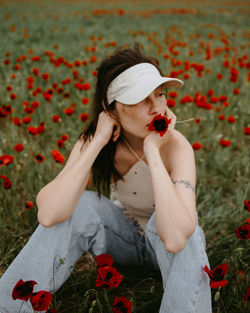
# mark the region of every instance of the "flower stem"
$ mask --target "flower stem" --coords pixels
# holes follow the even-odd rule
[[[189,121],[194,120],[194,118],[190,118],[192,119],[189,119],[181,121],[176,121],[176,123],[183,123]]]
[[[24,301],[23,301],[19,309],[18,313],[22,312],[21,311],[21,309],[24,303]]]
[[[53,298],[53,303],[56,307],[56,303],[55,288],[55,272],[54,274],[55,268],[55,263],[57,256],[54,258],[53,267],[53,274],[52,272],[53,276],[53,287],[54,291]]]
[[[105,287],[104,289],[104,296],[108,306],[109,312],[112,313],[112,309],[110,303],[108,295],[108,291]]]

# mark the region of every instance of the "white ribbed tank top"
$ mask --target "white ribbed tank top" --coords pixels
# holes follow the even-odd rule
[[[123,177],[125,181],[119,180],[110,184],[111,191],[110,200],[115,202],[119,206],[123,208],[123,213],[128,217],[134,222],[138,222],[140,226],[141,232],[144,233],[145,226],[153,213],[155,208],[153,189],[149,166],[140,158],[129,170]]]

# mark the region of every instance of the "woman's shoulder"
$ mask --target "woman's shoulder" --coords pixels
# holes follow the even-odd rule
[[[173,129],[173,141],[172,139],[169,143],[169,145],[167,145],[168,143],[165,145],[168,149],[170,145],[171,146],[173,147],[177,145],[179,145],[177,146],[182,145],[184,148],[185,144],[187,146],[191,146],[191,145],[187,138],[179,131],[175,129]]]
[[[177,156],[178,152],[184,154],[186,150],[187,151],[189,152],[192,147],[192,146],[185,136],[179,131],[175,129],[173,131],[173,139],[168,142],[161,147],[161,156],[164,163],[168,171],[171,171],[173,161],[174,161]]]

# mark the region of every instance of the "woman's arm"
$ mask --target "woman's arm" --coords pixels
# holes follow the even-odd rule
[[[82,151],[80,150],[82,143],[79,139],[74,147],[64,168],[58,176],[48,184],[40,190],[37,196],[36,201],[38,208],[38,220],[44,227],[50,227],[54,225],[65,221],[72,216],[74,210],[81,196],[85,189],[91,174],[91,168],[96,158],[104,146],[108,143],[111,138],[115,142],[118,138],[120,134],[120,125],[110,114],[103,111],[99,114],[97,126],[92,140],[85,143]]]
[[[72,214],[79,200],[81,195],[85,189],[91,174],[91,168],[97,156],[103,147],[102,141],[94,139],[89,143],[85,143],[82,152],[80,149],[83,143],[83,140],[78,140],[74,146],[65,166],[58,176],[40,190],[36,197],[36,201],[38,208],[38,215],[37,215],[39,223],[46,227],[51,227],[56,224],[66,221]]]
[[[166,162],[170,163],[171,174],[171,178],[162,160],[159,148],[156,145],[148,144],[146,150],[146,156],[149,164],[152,180],[155,199],[156,221],[156,225],[159,236],[164,243],[167,251],[174,253],[178,252],[184,248],[189,238],[194,231],[196,224],[195,186],[196,174],[194,154],[192,147],[188,141],[183,139],[179,135],[171,140],[171,150],[164,155],[167,159]]]

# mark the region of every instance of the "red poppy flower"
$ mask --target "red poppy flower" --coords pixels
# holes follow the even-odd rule
[[[248,211],[249,213],[250,211],[250,200],[244,200],[244,209]]]
[[[174,98],[176,98],[178,95],[178,93],[174,91],[170,91],[172,92],[169,92],[169,97]]]
[[[242,270],[238,270],[237,273],[237,277],[238,275],[239,280],[242,280],[240,281],[244,280],[244,272]]]
[[[176,103],[174,99],[168,99],[167,102],[168,107],[175,107]]]
[[[244,224],[238,227],[234,232],[235,234],[236,232],[237,237],[242,240],[250,239],[250,224],[246,223],[247,224]]]
[[[65,90],[61,87],[58,87],[57,89],[57,93],[61,93]]]
[[[22,151],[24,148],[22,144],[17,144],[16,146],[15,144],[14,150],[18,152]]]
[[[85,105],[89,103],[89,99],[86,97],[82,99],[82,103]]]
[[[213,96],[214,92],[212,89],[209,89],[207,92],[208,97],[209,96]]]
[[[74,65],[78,67],[81,66],[81,61],[77,60],[74,62]]]
[[[52,94],[48,93],[49,92],[45,92],[44,91],[43,96],[45,99],[45,100],[50,101],[52,97]]]
[[[6,65],[9,65],[10,64],[10,60],[8,59],[6,59],[2,62]]]
[[[234,94],[236,95],[240,94],[240,90],[238,88],[234,88]]]
[[[32,136],[38,135],[38,131],[36,127],[33,127],[31,126],[27,128],[29,134],[34,135]]]
[[[228,97],[226,96],[222,96],[224,95],[220,96],[219,97],[219,101],[222,102],[228,101]]]
[[[131,313],[132,311],[133,305],[132,307],[132,302],[130,301],[126,298],[122,296],[120,297],[116,297],[114,300],[113,308],[112,312],[115,313]]]
[[[17,95],[15,94],[11,94],[10,97],[12,100],[16,100],[17,99]]]
[[[55,149],[53,149],[52,152],[52,156],[56,162],[63,164],[64,164],[65,160],[65,158],[60,152]]]
[[[12,86],[8,86],[10,85],[6,86],[6,90],[10,92],[12,91]]]
[[[89,115],[86,113],[82,113],[81,115],[80,113],[80,118],[82,122],[85,122],[89,120]]]
[[[250,287],[248,287],[245,293],[243,300],[249,302],[250,302]]]
[[[20,70],[21,68],[20,64],[16,64],[16,66],[15,64],[13,68],[16,70]]]
[[[219,120],[225,120],[225,116],[222,114],[218,116]]]
[[[250,127],[244,127],[244,134],[246,135],[250,135]]]
[[[148,128],[149,131],[155,131],[160,134],[161,137],[167,132],[168,128],[168,124],[172,123],[171,122],[171,119],[168,119],[160,114],[159,114],[155,116],[149,125]]]
[[[6,165],[7,165],[13,162],[14,157],[10,155],[6,155],[8,154],[0,156],[0,167]]]
[[[13,121],[14,125],[20,126],[21,124],[22,126],[22,119],[20,118],[14,118]]]
[[[46,313],[58,313],[58,312],[56,308],[51,308],[47,310]]]
[[[211,102],[213,103],[217,103],[218,102],[218,98],[214,96],[213,95],[210,99]]]
[[[97,62],[97,58],[94,54],[93,56],[90,56],[90,62],[92,63]]]
[[[34,310],[37,310],[42,311],[47,310],[51,302],[53,297],[51,293],[47,291],[43,290],[42,291],[36,292],[31,295],[30,301],[32,306]]]
[[[96,280],[96,287],[106,287],[111,290],[112,288],[120,286],[119,285],[123,277],[114,267],[110,266],[107,266],[99,268],[98,272],[98,276]]]
[[[35,160],[36,159],[38,163],[42,163],[44,161],[45,157],[39,153],[40,154],[36,154],[35,156]]]
[[[91,87],[92,86],[88,83],[84,83],[83,86],[84,91],[85,90],[89,90]]]
[[[27,82],[30,84],[32,84],[34,82],[34,78],[32,76],[28,76],[27,78]]]
[[[39,87],[36,88],[37,93],[41,93],[42,91],[43,90]]]
[[[54,122],[58,122],[61,121],[61,120],[60,116],[56,115],[54,115],[53,114],[52,119]]]
[[[17,283],[13,289],[12,293],[12,297],[14,300],[18,299],[28,301],[33,291],[34,285],[38,283],[32,280],[24,282],[21,278]]]
[[[50,78],[50,74],[48,73],[43,73],[41,76],[43,80],[48,80]]]
[[[70,138],[69,137],[67,134],[63,134],[62,136],[61,134],[61,140],[66,141]]]
[[[63,148],[64,146],[64,141],[59,139],[58,141],[57,139],[57,147],[59,148]]]
[[[34,111],[33,107],[31,107],[27,106],[24,110],[24,112],[28,114],[32,114]]]
[[[194,150],[198,150],[202,148],[202,146],[199,142],[195,142],[192,146]]]
[[[32,71],[35,76],[39,76],[40,71],[39,70],[38,68],[32,68]]]
[[[225,263],[215,267],[211,272],[207,266],[207,264],[204,268],[204,270],[208,275],[210,279],[210,287],[213,288],[224,287],[228,282],[228,280],[224,280],[224,276],[225,276],[228,270],[228,265],[229,264]]]
[[[6,189],[10,189],[12,185],[12,183],[7,176],[1,175],[0,174],[0,179],[1,177],[4,181],[3,182],[3,187]]]
[[[97,256],[96,255],[96,260],[99,268],[101,267],[108,266],[112,266],[113,264],[113,259],[111,255],[107,254],[102,254]]]
[[[31,60],[34,61],[40,61],[41,59],[41,57],[39,56],[32,56]]]
[[[233,123],[235,123],[236,119],[232,116],[228,116],[228,122]]]
[[[74,108],[73,107],[70,107],[63,109],[63,112],[67,115],[72,115],[74,112]]]
[[[228,140],[221,139],[220,142],[221,146],[223,147],[227,147],[231,145],[231,142]]]
[[[33,207],[33,202],[31,201],[26,201],[25,206],[26,209],[31,210]]]
[[[63,95],[63,98],[70,98],[70,93],[69,92],[65,92]]]
[[[71,80],[70,78],[66,78],[60,82],[62,83],[60,84],[64,85],[68,84],[72,81]]]

